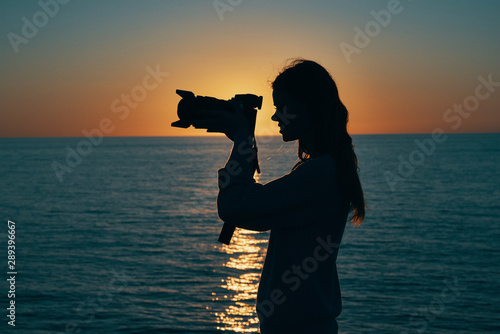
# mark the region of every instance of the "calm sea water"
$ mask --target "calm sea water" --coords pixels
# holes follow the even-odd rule
[[[66,165],[67,148],[89,150],[81,138],[0,139],[0,208],[4,256],[0,331],[22,333],[250,333],[259,331],[254,307],[257,287],[267,245],[268,234],[237,230],[230,247],[219,244],[217,239],[222,223],[218,220],[215,204],[217,194],[216,171],[223,166],[230,152],[231,144],[226,138],[107,138],[79,161],[73,157]],[[430,135],[400,135],[354,136],[368,207],[367,218],[360,227],[347,227],[337,260],[343,297],[343,311],[338,320],[341,333],[498,333],[500,329],[500,134],[447,135],[445,142],[430,145]],[[287,173],[296,161],[296,146],[277,138],[258,138],[262,173],[257,181],[264,183]],[[7,277],[7,219],[16,222],[16,330],[7,324],[8,290]],[[52,166],[54,160],[67,168],[59,180]],[[427,145],[423,150],[414,140]]]

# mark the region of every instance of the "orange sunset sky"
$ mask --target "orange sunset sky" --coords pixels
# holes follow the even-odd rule
[[[437,127],[449,132],[498,132],[500,128],[500,45],[498,41],[500,1],[255,1],[68,1],[45,0],[41,1],[5,1],[1,3],[1,82],[0,137],[83,137],[83,131],[98,128],[103,119],[110,119],[112,127],[107,136],[166,136],[205,135],[204,130],[172,128],[169,124],[177,119],[176,106],[180,99],[175,93],[176,89],[192,90],[195,94],[227,99],[240,92],[264,95],[263,109],[257,115],[256,135],[278,135],[278,127],[269,119],[274,111],[269,84],[289,58],[300,57],[316,60],[329,70],[338,84],[341,97],[350,112],[350,132],[354,134],[409,133],[430,133]]]

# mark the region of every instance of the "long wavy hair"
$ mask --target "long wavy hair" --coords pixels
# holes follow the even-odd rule
[[[360,224],[364,218],[366,205],[362,188],[358,174],[359,170],[358,163],[351,137],[347,131],[348,111],[340,99],[336,83],[326,69],[314,61],[298,58],[290,62],[280,73],[271,84],[272,88],[292,95],[299,101],[307,106],[308,120],[313,134],[312,143],[314,150],[318,152],[331,154],[336,159],[337,171],[336,176],[343,199],[349,207],[349,211],[352,211],[351,222],[356,226]],[[306,147],[299,138],[298,145],[298,156],[301,162],[307,161],[311,156]]]

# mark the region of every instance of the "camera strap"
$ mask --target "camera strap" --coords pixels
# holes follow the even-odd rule
[[[260,174],[261,173],[258,160],[258,150],[257,143],[255,137],[256,136],[253,136],[252,145],[252,149],[256,150],[255,151],[254,166],[258,174]]]

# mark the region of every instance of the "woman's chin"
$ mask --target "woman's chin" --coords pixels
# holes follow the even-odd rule
[[[280,129],[280,133],[282,134],[282,138],[284,142],[289,142],[295,140],[295,139],[290,137],[290,136],[285,133],[282,133]]]

